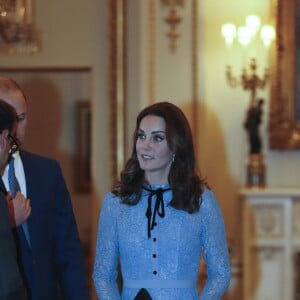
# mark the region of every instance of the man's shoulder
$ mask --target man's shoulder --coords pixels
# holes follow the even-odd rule
[[[57,160],[54,159],[49,157],[38,154],[25,150],[21,150],[20,153],[21,158],[23,162],[35,163],[42,164],[47,164],[58,165],[58,164]]]

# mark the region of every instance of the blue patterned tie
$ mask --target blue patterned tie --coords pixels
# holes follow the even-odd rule
[[[11,195],[12,199],[14,198],[18,190],[19,191],[20,191],[20,187],[17,179],[15,175],[14,161],[14,157],[12,156],[10,161],[9,164],[8,179]],[[28,229],[28,225],[26,221],[25,221],[21,224],[23,231],[23,232],[27,241],[29,246],[31,246],[30,239],[29,231]]]

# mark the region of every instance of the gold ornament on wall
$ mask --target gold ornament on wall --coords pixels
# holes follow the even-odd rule
[[[183,8],[186,1],[187,0],[161,0],[162,5],[163,5],[169,8],[169,12],[167,16],[166,16],[164,20],[170,27],[170,28],[166,35],[170,40],[170,48],[171,52],[175,52],[176,50],[176,42],[180,35],[180,34],[177,27],[180,23],[182,20],[181,16],[178,13],[178,7],[179,7]]]
[[[33,0],[0,0],[0,34],[2,42],[4,48],[8,54],[32,54],[36,53],[40,51],[40,40],[37,32],[34,25],[33,18]]]

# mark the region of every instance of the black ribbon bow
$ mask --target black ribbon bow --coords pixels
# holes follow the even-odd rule
[[[165,215],[165,211],[163,197],[163,193],[170,190],[170,188],[166,188],[166,189],[161,188],[154,190],[148,188],[144,186],[143,187],[146,191],[150,192],[148,198],[148,206],[146,212],[146,216],[148,220],[148,228],[147,226],[148,232],[148,238],[152,237],[151,236],[151,232],[156,224],[155,219],[157,213],[163,219]],[[152,197],[156,195],[156,200],[153,213],[152,212]]]
[[[152,300],[152,299],[150,295],[146,289],[142,288],[143,289],[140,289],[138,293],[133,300]]]

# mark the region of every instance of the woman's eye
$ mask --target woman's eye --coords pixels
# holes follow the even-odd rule
[[[159,135],[155,135],[153,139],[154,139],[155,142],[160,142],[164,140],[164,136]]]
[[[137,135],[137,139],[141,139],[139,140],[145,139],[145,135],[142,133],[138,133]]]

